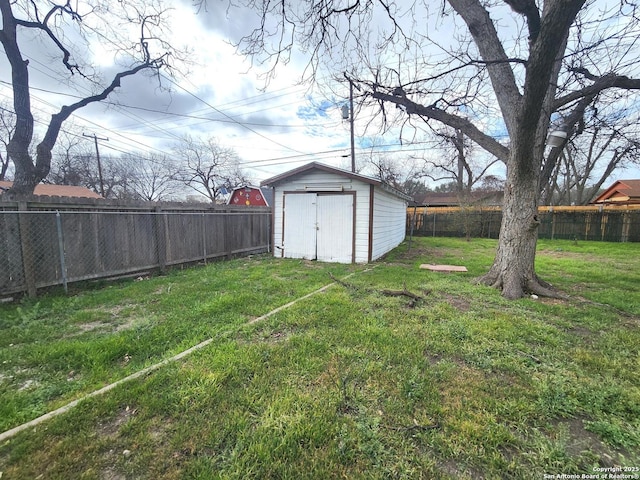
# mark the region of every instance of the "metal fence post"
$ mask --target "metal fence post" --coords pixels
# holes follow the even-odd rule
[[[58,241],[60,263],[63,285],[65,294],[68,294],[67,274],[64,243],[63,233],[60,212],[56,209],[56,222]]]
[[[202,234],[203,250],[203,254],[204,264],[207,265],[207,261],[206,234],[206,220],[205,213],[201,213],[202,223]]]

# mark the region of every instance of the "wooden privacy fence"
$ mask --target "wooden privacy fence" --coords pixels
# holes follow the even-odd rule
[[[170,266],[187,263],[204,262],[216,258],[270,251],[271,209],[264,207],[240,207],[200,206],[177,204],[118,204],[108,201],[67,200],[54,202],[41,200],[30,202],[0,202],[0,296],[24,291],[34,297],[38,288],[67,284],[72,282],[126,275],[152,270],[164,270]]]
[[[629,206],[585,206],[571,207],[567,206],[539,207],[538,216],[540,221],[539,238],[625,242],[640,242],[640,204]],[[420,236],[440,236],[498,238],[502,216],[500,207],[478,207],[474,208],[456,207],[409,207],[407,211],[407,234],[411,233],[413,224],[413,234]]]

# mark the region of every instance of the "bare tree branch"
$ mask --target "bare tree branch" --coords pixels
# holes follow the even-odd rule
[[[498,142],[492,137],[484,133],[468,120],[461,117],[450,114],[434,106],[424,106],[416,103],[406,97],[387,94],[382,92],[377,91],[372,93],[373,98],[403,106],[406,110],[407,114],[416,114],[426,118],[436,120],[453,128],[461,130],[466,135],[480,145],[486,150],[501,160],[506,162],[509,154],[509,149]]]
[[[7,147],[7,154],[15,164],[15,178],[11,192],[18,194],[30,194],[38,182],[45,178],[49,171],[52,157],[52,151],[63,123],[76,111],[90,104],[104,100],[117,88],[121,86],[122,79],[136,74],[142,71],[156,71],[171,68],[168,60],[174,50],[153,32],[160,25],[163,9],[146,14],[134,4],[119,4],[123,8],[132,8],[136,13],[136,20],[140,26],[140,38],[136,40],[138,59],[132,61],[129,68],[116,74],[108,85],[95,93],[71,105],[62,106],[58,112],[52,115],[44,136],[37,146],[35,160],[31,156],[29,149],[34,133],[34,119],[32,113],[29,78],[28,61],[23,58],[18,39],[18,28],[36,29],[44,32],[48,38],[63,55],[62,63],[70,74],[79,73],[87,79],[76,62],[72,62],[70,50],[63,44],[64,34],[59,25],[51,26],[57,22],[58,17],[66,17],[80,26],[83,21],[82,16],[74,10],[69,1],[63,4],[54,4],[48,7],[47,13],[42,18],[36,0],[30,0],[30,8],[21,10],[25,18],[16,16],[14,9],[20,11],[12,0],[0,0],[0,12],[2,16],[2,28],[0,32],[0,42],[11,67],[13,96],[13,105],[16,118],[16,125]],[[151,42],[165,50],[152,54],[150,47]],[[96,32],[97,37],[102,40],[106,39]],[[132,50],[127,53],[131,56],[136,52]]]

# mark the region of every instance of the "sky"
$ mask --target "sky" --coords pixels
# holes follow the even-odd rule
[[[99,142],[101,155],[141,152],[172,155],[173,146],[184,136],[216,138],[221,146],[237,151],[242,166],[256,185],[267,178],[312,161],[349,169],[350,163],[350,145],[349,122],[342,119],[341,108],[348,100],[348,84],[332,82],[332,75],[340,76],[341,72],[320,71],[318,78],[323,88],[299,82],[308,64],[308,57],[294,50],[289,62],[278,65],[273,78],[266,84],[264,78],[265,68],[238,53],[232,44],[259,24],[256,13],[246,9],[230,9],[226,0],[209,0],[199,8],[187,0],[169,0],[170,7],[166,37],[172,45],[191,50],[187,63],[180,65],[174,77],[163,75],[160,80],[140,75],[124,79],[121,87],[105,101],[79,110],[64,128],[106,139]],[[59,106],[78,100],[73,95],[85,96],[93,86],[76,75],[69,84],[59,76],[59,56],[41,36],[26,38],[22,46],[29,63],[34,106],[40,127]],[[356,157],[358,164],[374,150],[403,161],[411,154],[424,154],[424,146],[400,140],[397,128],[381,136],[369,123],[375,112],[355,109]],[[88,49],[77,52],[105,72],[106,77],[119,70],[109,49],[94,43]],[[10,73],[4,57],[0,55],[0,102],[10,101]],[[369,30],[376,31],[377,19],[373,18]],[[447,42],[446,30],[440,41]],[[84,138],[87,143],[92,146],[92,139]],[[499,167],[493,173],[504,174]]]
[[[308,60],[296,53],[286,65],[279,65],[274,76],[267,84],[263,75],[266,69],[243,57],[230,42],[239,40],[257,20],[255,13],[247,10],[226,11],[226,2],[209,0],[205,8],[198,9],[188,1],[172,0],[169,18],[168,38],[173,45],[192,50],[187,63],[178,67],[175,77],[163,74],[160,89],[157,79],[138,75],[124,79],[121,86],[105,101],[78,110],[63,129],[79,131],[105,139],[99,142],[101,156],[131,152],[170,153],[174,145],[185,135],[204,138],[215,137],[221,146],[232,148],[237,152],[242,166],[256,184],[267,178],[312,161],[317,161],[344,168],[350,167],[350,123],[342,119],[341,108],[348,100],[348,84],[337,87],[335,94],[322,93],[308,83],[299,84]],[[32,99],[40,128],[56,109],[77,99],[74,95],[86,95],[91,87],[76,76],[69,85],[58,78],[59,56],[40,38],[29,38],[23,47],[24,56],[29,60]],[[89,51],[91,61],[106,72],[105,77],[119,69],[113,65],[113,55],[95,43]],[[369,155],[371,148],[359,149],[372,144],[372,136],[360,136],[369,118],[356,118],[356,156]],[[3,57],[0,62],[0,101],[11,102],[10,71]],[[397,155],[403,147],[393,134],[376,141]],[[92,139],[86,138],[87,144],[92,145]]]

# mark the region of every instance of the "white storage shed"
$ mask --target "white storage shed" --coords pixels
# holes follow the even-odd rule
[[[406,223],[406,210],[409,197],[376,179],[314,162],[263,181],[261,185],[273,188],[273,235],[274,255],[278,257],[297,258],[340,263],[366,263],[377,259],[401,243],[405,239]]]

